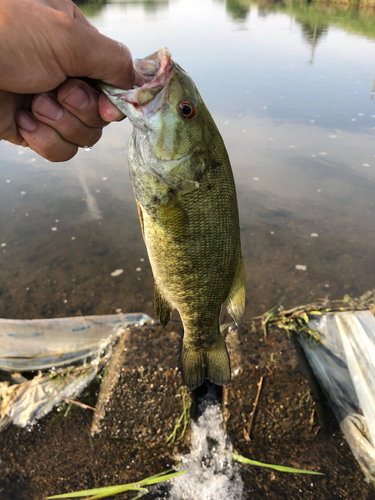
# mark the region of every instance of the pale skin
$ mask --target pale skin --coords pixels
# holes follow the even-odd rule
[[[135,84],[143,84],[135,78],[131,53],[126,46],[100,34],[89,22],[71,0],[0,0],[0,139],[29,148],[50,161],[65,161],[71,159],[81,147],[92,146],[100,139],[103,127],[109,123],[123,118],[121,112],[100,92],[95,88],[95,81],[100,80],[119,88],[130,89]],[[83,77],[93,79],[93,86],[83,81]]]

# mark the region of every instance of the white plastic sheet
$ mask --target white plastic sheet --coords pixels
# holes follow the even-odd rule
[[[25,371],[49,369],[53,367],[67,366],[90,357],[95,357],[105,344],[111,341],[117,334],[120,328],[152,321],[152,318],[142,313],[133,313],[131,314],[124,314],[89,316],[82,316],[52,319],[21,320],[5,319],[0,319],[0,370],[21,372]]]
[[[33,320],[14,320],[0,319],[0,370],[16,373],[8,381],[0,383],[0,431],[11,423],[21,426],[32,424],[47,413],[65,398],[75,398],[88,386],[108,360],[115,340],[131,325],[152,323],[156,321],[142,313],[112,315]],[[39,371],[30,381],[17,372]],[[52,370],[52,372],[43,373],[38,370]]]
[[[375,328],[375,316],[369,311],[349,311],[343,312],[328,313],[320,316],[316,316],[309,321],[309,327],[319,332],[320,344],[303,335],[299,339],[311,367],[322,388],[330,402],[336,417],[352,451],[369,480],[374,480],[375,476]]]

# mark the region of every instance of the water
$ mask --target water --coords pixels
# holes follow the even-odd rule
[[[201,406],[202,414],[197,421],[192,423],[191,448],[190,453],[182,458],[180,468],[187,472],[173,480],[169,496],[169,500],[189,500],[193,498],[197,500],[236,500],[242,498],[244,485],[239,472],[239,467],[234,462],[230,454],[231,448],[228,438],[223,428],[223,420],[221,406],[204,402]]]
[[[247,318],[263,312],[281,300],[288,306],[325,296],[339,298],[346,294],[357,295],[374,286],[375,270],[373,265],[375,153],[373,143],[375,120],[374,86],[375,24],[373,11],[312,4],[255,3],[231,0],[166,0],[158,2],[91,2],[83,8],[93,24],[105,34],[126,43],[136,57],[142,57],[165,45],[169,47],[174,58],[192,75],[222,134],[232,162],[238,192],[244,260],[247,277]],[[51,164],[31,151],[0,143],[0,245],[0,266],[2,278],[0,316],[19,318],[111,313],[120,308],[124,311],[142,310],[153,315],[153,281],[142,238],[127,169],[125,147],[132,126],[126,121],[108,126],[103,138],[88,154],[82,151],[69,163]],[[120,277],[111,274],[117,269],[124,269]]]

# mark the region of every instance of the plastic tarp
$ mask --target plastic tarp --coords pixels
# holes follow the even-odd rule
[[[374,481],[375,473],[375,318],[371,311],[349,311],[329,313],[310,318],[309,327],[319,333],[319,343],[313,340],[304,334],[298,337],[300,342],[312,369],[331,405],[342,430],[355,456],[368,479]]]
[[[0,383],[0,431],[12,422],[20,426],[31,424],[49,412],[53,407],[64,399],[75,398],[82,392],[97,375],[99,371],[107,362],[111,355],[112,348],[115,342],[130,325],[141,325],[156,322],[152,318],[142,313],[132,314],[124,314],[33,320],[16,320],[0,319],[0,370],[13,373],[8,375],[8,380]],[[31,371],[39,371],[30,381],[19,373]],[[44,373],[40,370],[50,370]]]
[[[0,370],[17,372],[48,369],[72,364],[90,357],[95,357],[105,344],[117,335],[119,328],[152,321],[150,317],[142,313],[71,317],[65,318],[25,320],[0,319]]]

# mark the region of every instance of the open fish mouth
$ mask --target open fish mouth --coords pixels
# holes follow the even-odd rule
[[[131,104],[135,107],[140,107],[147,106],[163,89],[171,79],[174,63],[171,58],[171,53],[165,46],[158,51],[142,59],[135,60],[134,65],[135,72],[146,82],[143,86],[134,88],[128,91],[116,88],[101,82],[101,86],[104,92],[117,107],[126,113],[126,109],[121,109],[120,102]]]

